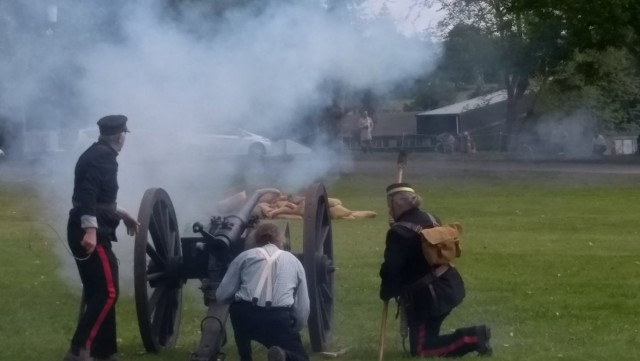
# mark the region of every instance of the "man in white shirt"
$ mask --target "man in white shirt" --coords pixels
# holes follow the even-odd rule
[[[361,145],[363,152],[370,152],[372,149],[372,137],[373,121],[369,116],[367,111],[363,111],[360,117],[359,121],[360,137]]]
[[[309,361],[301,340],[300,332],[306,324],[310,309],[306,278],[303,266],[293,253],[281,250],[284,238],[282,233],[275,224],[263,223],[256,228],[254,235],[256,247],[243,252],[232,261],[216,293],[217,302],[230,304],[230,315],[236,342],[241,361],[252,361],[251,340],[257,341],[268,348],[268,361]]]

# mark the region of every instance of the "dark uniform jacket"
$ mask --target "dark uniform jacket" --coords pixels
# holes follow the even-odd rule
[[[443,274],[428,285],[421,286],[416,290],[408,291],[408,286],[413,284],[427,275],[432,274],[433,270],[426,260],[422,251],[421,238],[419,234],[405,227],[395,225],[387,233],[384,260],[380,272],[381,282],[380,297],[385,300],[402,295],[405,300],[410,303],[408,311],[416,317],[423,318],[434,317],[448,313],[461,302],[465,295],[463,280],[457,270],[451,267]],[[416,208],[407,211],[400,216],[397,222],[407,222],[419,225],[425,228],[433,228],[434,224],[427,213]]]
[[[78,242],[82,239],[84,232],[81,228],[81,216],[95,216],[98,224],[97,235],[97,242],[102,244],[112,241],[117,241],[115,231],[120,221],[120,217],[116,214],[118,185],[117,179],[118,165],[116,158],[119,153],[108,144],[100,141],[90,146],[78,159],[75,169],[74,191],[72,199],[73,207],[70,212],[68,228],[71,235],[79,236]]]

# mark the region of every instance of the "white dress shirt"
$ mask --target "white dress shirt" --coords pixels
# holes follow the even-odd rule
[[[273,295],[271,302],[271,307],[291,307],[296,321],[296,327],[299,331],[305,326],[310,310],[308,293],[304,268],[296,256],[289,252],[283,251],[273,263],[273,272],[271,276]],[[216,292],[216,298],[218,303],[230,303],[234,301],[244,301],[251,302],[254,294],[267,261],[259,249],[255,248],[243,252],[231,262],[223,279]],[[272,244],[267,244],[263,248],[270,256],[277,251],[278,247]],[[264,305],[266,300],[266,287],[264,287],[258,301],[258,305]]]

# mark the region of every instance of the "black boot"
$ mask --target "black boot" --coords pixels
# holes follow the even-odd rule
[[[90,357],[88,351],[84,349],[80,349],[80,350],[74,352],[74,351],[70,349],[66,354],[63,359],[63,361],[93,361],[93,358]]]
[[[477,351],[479,356],[491,356],[493,352],[492,348],[490,344],[491,335],[491,331],[489,327],[485,325],[476,326],[476,332],[478,339],[478,347]]]

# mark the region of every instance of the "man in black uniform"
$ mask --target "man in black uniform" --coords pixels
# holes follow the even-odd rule
[[[396,183],[387,187],[387,199],[390,215],[394,222],[387,234],[384,260],[380,272],[381,281],[380,296],[385,301],[398,296],[406,308],[409,331],[410,350],[411,356],[434,357],[457,357],[475,351],[480,355],[489,356],[492,352],[489,342],[490,336],[489,328],[483,325],[457,329],[452,334],[440,335],[440,328],[447,315],[463,300],[465,293],[463,280],[457,270],[451,265],[432,267],[423,255],[420,235],[410,228],[398,224],[398,222],[417,225],[423,228],[431,228],[440,224],[439,220],[427,212],[420,210],[420,198],[408,183]]]
[[[127,117],[120,115],[111,115],[101,118],[97,123],[100,129],[100,136],[97,142],[90,146],[78,159],[75,169],[74,189],[72,200],[73,207],[70,211],[67,229],[68,242],[75,258],[81,280],[83,284],[86,306],[81,316],[71,342],[71,347],[63,361],[108,360],[117,360],[116,328],[115,305],[119,292],[117,259],[112,251],[111,243],[116,241],[116,229],[122,218],[130,235],[135,235],[138,225],[138,221],[116,204],[118,188],[117,176],[118,166],[116,158],[123,146],[125,137]]]

